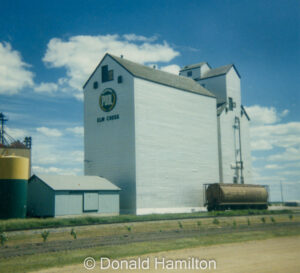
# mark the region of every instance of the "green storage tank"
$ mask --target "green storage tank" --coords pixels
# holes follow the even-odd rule
[[[25,218],[27,210],[27,187],[29,175],[29,159],[27,158],[15,156],[6,156],[2,157],[0,156],[0,219],[17,218]]]

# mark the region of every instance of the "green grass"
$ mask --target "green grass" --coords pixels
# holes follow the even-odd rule
[[[288,236],[300,236],[300,231],[298,227],[290,227],[289,229],[283,228],[278,228],[264,231],[242,232],[235,232],[223,234],[222,233],[218,234],[202,236],[191,238],[176,239],[137,243],[115,246],[108,246],[92,248],[80,250],[56,252],[52,253],[38,254],[26,256],[7,259],[0,259],[0,272],[13,273],[34,271],[44,268],[59,267],[72,264],[80,264],[77,266],[82,266],[82,263],[85,258],[90,256],[95,258],[96,262],[101,257],[118,258],[132,256],[171,250],[189,248],[201,246],[239,242],[243,242],[253,240],[260,240],[277,237]]]
[[[234,216],[257,215],[291,214],[293,212],[289,210],[279,210],[275,211],[261,210],[238,210],[234,211],[224,211],[204,212],[192,213],[170,214],[157,214],[137,216],[135,215],[125,215],[105,217],[91,216],[78,217],[68,218],[44,218],[36,219],[38,218],[18,219],[0,220],[0,232],[6,231],[19,230],[29,229],[46,228],[57,227],[76,226],[81,225],[104,224],[118,223],[139,222],[147,221],[168,220],[190,219],[199,218],[210,216],[214,217],[217,216]]]
[[[216,218],[215,217],[212,223],[216,225],[218,225],[220,223],[218,219]]]

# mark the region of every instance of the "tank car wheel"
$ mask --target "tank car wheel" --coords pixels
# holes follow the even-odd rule
[[[213,210],[213,207],[209,206],[208,205],[207,210],[209,212]]]

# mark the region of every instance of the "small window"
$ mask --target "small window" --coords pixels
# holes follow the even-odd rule
[[[113,70],[108,70],[108,65],[103,65],[101,69],[102,69],[102,82],[105,82],[113,80]]]
[[[96,80],[93,84],[93,88],[96,89],[98,89],[98,82]]]
[[[122,76],[118,76],[118,83],[122,83],[123,81],[123,80]]]
[[[233,111],[233,109],[235,106],[235,102],[232,101],[234,100],[230,97],[227,99],[229,100],[228,103],[228,107],[230,111]]]
[[[106,65],[104,66],[102,66],[101,70],[102,68],[102,82],[104,82],[108,81],[108,66]]]
[[[192,71],[188,71],[187,74],[188,77],[191,77],[192,75]]]

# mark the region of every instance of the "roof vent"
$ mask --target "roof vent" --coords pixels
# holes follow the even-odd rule
[[[153,65],[153,69],[156,69],[156,65]]]
[[[123,59],[123,55],[119,56]]]

